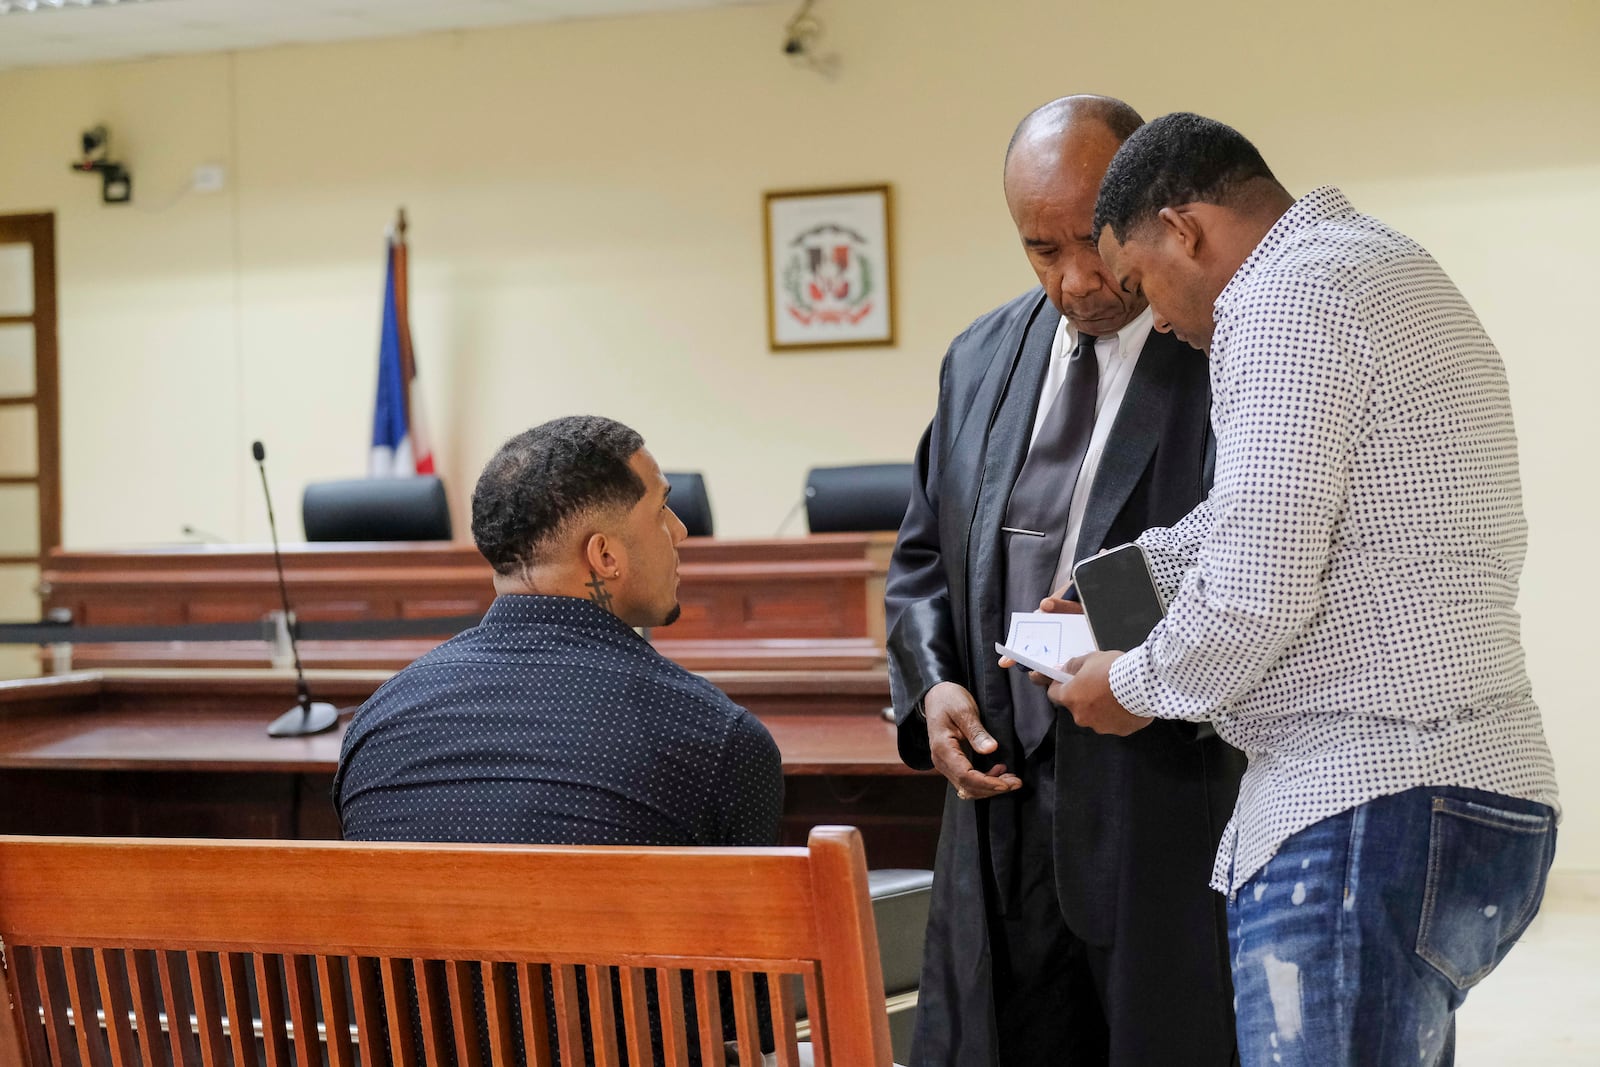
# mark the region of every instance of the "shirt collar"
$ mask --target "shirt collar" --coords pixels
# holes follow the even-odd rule
[[[1141,313],[1114,334],[1107,337],[1097,338],[1097,350],[1103,362],[1107,359],[1114,360],[1126,353],[1143,346],[1133,344],[1149,333],[1153,325],[1153,314],[1148,305]],[[1057,356],[1070,356],[1078,344],[1078,330],[1062,315],[1058,335],[1058,343],[1053,354]],[[1101,347],[1098,342],[1109,339],[1115,341],[1108,352],[1099,353]]]
[[[1353,206],[1338,187],[1327,185],[1315,189],[1299,199],[1280,217],[1238,269],[1216,299],[1213,306],[1214,320],[1220,320],[1228,304],[1248,283],[1248,278],[1264,264],[1272,260],[1297,233],[1336,217],[1348,216],[1356,213]]]
[[[493,602],[483,618],[483,624],[517,625],[556,623],[592,629],[601,632],[618,632],[637,637],[636,632],[624,622],[587,599],[567,596],[523,594],[500,594]]]

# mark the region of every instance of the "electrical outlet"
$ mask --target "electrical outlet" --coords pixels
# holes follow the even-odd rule
[[[191,189],[198,193],[212,193],[222,191],[225,185],[225,168],[219,164],[208,164],[195,167],[191,180]]]

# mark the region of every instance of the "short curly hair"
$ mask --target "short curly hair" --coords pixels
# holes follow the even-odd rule
[[[1154,221],[1163,208],[1198,202],[1217,204],[1230,203],[1244,186],[1255,179],[1277,181],[1257,149],[1238,131],[1218,121],[1190,113],[1172,113],[1153,120],[1134,132],[1119,149],[1102,181],[1094,210],[1093,235],[1096,242],[1107,226],[1119,243],[1127,240],[1131,233]]]
[[[622,423],[601,416],[568,416],[545,422],[506,441],[481,472],[472,499],[472,531],[477,548],[498,574],[510,575],[525,567],[543,564],[566,527],[580,516],[612,507],[632,508],[647,490],[628,462],[644,445],[642,436]]]

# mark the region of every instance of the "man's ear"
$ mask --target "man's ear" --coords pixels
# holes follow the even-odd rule
[[[609,579],[617,577],[622,561],[622,548],[618,540],[600,532],[590,535],[583,546],[586,566],[593,573],[605,579]]]
[[[1192,259],[1198,256],[1203,237],[1203,228],[1197,216],[1185,206],[1175,207],[1161,208],[1158,214],[1158,218],[1163,228],[1163,235],[1180,249],[1186,258]]]

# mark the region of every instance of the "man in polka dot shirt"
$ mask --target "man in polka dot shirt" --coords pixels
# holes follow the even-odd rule
[[[1211,496],[1178,524],[1139,537],[1170,606],[1167,617],[1138,648],[1082,656],[1049,692],[1082,726],[1127,736],[1159,718],[1209,722],[1250,761],[1219,853],[1212,885],[1227,893],[1241,1060],[1247,1065],[1451,1064],[1455,1009],[1505,954],[1538,909],[1555,844],[1556,788],[1552,762],[1526,672],[1514,599],[1527,540],[1507,382],[1500,357],[1460,293],[1424,249],[1324,187],[1295,200],[1238,131],[1198,115],[1174,114],[1150,123],[1126,141],[1105,175],[1094,214],[1099,251],[1122,289],[1148,298],[1158,325],[1209,351],[1218,460]]]
[[[659,845],[772,845],[777,839],[783,789],[780,753],[766,728],[712,685],[661,656],[632,628],[667,625],[678,617],[677,545],[687,532],[668,504],[669,485],[637,432],[606,418],[582,416],[556,419],[514,437],[487,463],[474,492],[472,526],[478,547],[493,568],[497,598],[480,624],[432,650],[392,678],[358,711],[345,737],[333,791],[346,839],[362,840]]]

